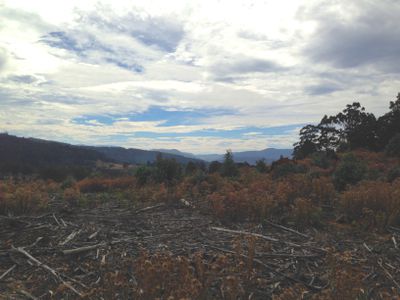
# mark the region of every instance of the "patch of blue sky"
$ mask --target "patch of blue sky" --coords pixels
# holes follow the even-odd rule
[[[172,110],[156,106],[152,106],[146,111],[138,113],[103,115],[89,115],[83,116],[73,119],[74,123],[91,126],[106,125],[111,125],[122,119],[124,120],[136,122],[154,122],[161,121],[160,127],[167,127],[183,125],[195,125],[204,123],[207,118],[213,116],[213,117],[218,116],[234,115],[235,111],[227,109],[212,109],[190,110]]]
[[[228,130],[199,130],[183,133],[169,132],[171,133],[162,133],[146,131],[139,132],[135,132],[135,137],[142,138],[154,138],[167,137],[171,138],[178,137],[210,137],[240,139],[247,138],[251,139],[253,135],[266,136],[277,136],[288,135],[292,133],[296,128],[302,127],[306,124],[292,124],[288,125],[271,127],[246,127],[238,129]]]

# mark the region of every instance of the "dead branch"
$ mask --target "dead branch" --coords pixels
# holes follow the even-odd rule
[[[15,268],[16,268],[17,265],[15,263],[12,267],[7,270],[0,276],[0,280],[2,280]]]
[[[14,248],[16,247],[12,246],[12,250],[14,251],[22,254],[39,267],[40,267],[46,270],[62,283],[68,288],[80,297],[82,298],[83,296],[80,292],[75,289],[72,285],[67,282],[63,280],[59,273],[50,267],[48,265],[44,264],[35,258],[30,254],[22,248],[20,247]]]
[[[265,240],[274,242],[278,242],[280,240],[271,237],[255,233],[245,232],[247,231],[242,231],[227,229],[219,227],[210,227],[212,230],[229,233],[234,234],[244,235],[248,235],[260,238]]]
[[[17,292],[22,295],[29,299],[33,300],[37,300],[40,299],[34,296],[30,293],[24,290],[18,290]]]
[[[72,249],[64,250],[61,252],[65,255],[72,255],[93,250],[105,245],[105,243],[99,243],[99,244],[88,246]]]
[[[160,207],[165,206],[165,203],[159,203],[159,204],[152,206],[147,207],[134,211],[133,214],[136,214],[149,211],[153,209],[159,208]]]
[[[382,259],[378,259],[378,265],[382,268],[384,272],[387,277],[388,278],[394,283],[399,291],[400,291],[400,286],[399,284],[390,273],[383,265],[382,263]]]
[[[68,243],[74,239],[81,231],[82,230],[77,230],[79,231],[75,231],[73,232],[69,235],[67,237],[64,241],[59,243],[59,245],[64,245]]]
[[[282,225],[276,224],[267,220],[263,221],[273,227],[289,232],[296,234],[305,238],[309,238],[309,236],[293,229],[286,227]]]

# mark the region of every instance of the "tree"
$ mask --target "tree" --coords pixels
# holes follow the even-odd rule
[[[227,150],[225,155],[224,156],[224,160],[222,166],[222,175],[228,177],[234,177],[238,175],[238,169],[235,163],[233,158],[233,154],[231,150]]]
[[[317,126],[311,125],[307,125],[301,129],[300,132],[300,141],[294,144],[294,150],[293,155],[295,159],[302,159],[306,157],[315,152],[320,150],[320,147],[318,139],[319,137],[319,129]]]
[[[398,133],[391,139],[385,148],[385,153],[389,156],[397,157],[400,158],[400,133]]]
[[[265,161],[265,159],[260,159],[262,160],[257,160],[256,163],[256,167],[257,171],[261,173],[265,173],[268,172],[268,167]]]
[[[315,152],[324,152],[331,153],[336,151],[341,148],[347,148],[351,149],[362,148],[373,150],[377,150],[377,120],[373,114],[365,112],[365,108],[361,106],[359,102],[355,102],[347,105],[343,111],[334,116],[324,116],[318,125],[307,125],[300,130],[300,141],[294,144],[294,158],[301,159],[306,157]]]
[[[208,173],[213,174],[211,173],[216,173],[221,171],[222,165],[219,161],[212,161],[209,166],[208,169]]]
[[[390,110],[389,112],[379,118],[377,122],[378,131],[377,132],[379,149],[383,149],[395,135],[400,133],[400,93],[398,93],[396,101],[391,101],[389,106]]]
[[[377,122],[375,116],[371,113],[365,112],[365,108],[361,106],[357,101],[352,104],[348,104],[345,109],[334,117],[333,121],[339,128],[340,140],[344,140],[349,145],[350,149],[363,148],[371,150],[376,150],[377,138],[376,130],[377,128]]]
[[[335,172],[333,176],[334,176],[334,182],[337,189],[342,190],[349,184],[353,185],[357,183],[365,177],[367,170],[367,166],[353,154],[350,153],[343,156],[342,160]]]
[[[182,173],[182,170],[180,164],[174,159],[169,159],[163,158],[161,154],[158,154],[156,159],[155,166],[156,167],[155,172],[155,180],[159,182],[162,182],[171,183],[175,180],[179,179]]]
[[[185,174],[189,175],[194,173],[197,169],[197,165],[192,161],[190,161],[186,164],[185,173]]]

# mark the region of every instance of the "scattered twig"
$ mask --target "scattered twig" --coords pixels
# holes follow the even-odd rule
[[[34,300],[38,300],[38,298],[34,296],[30,293],[24,290],[18,290],[17,292],[26,297],[29,299]]]
[[[64,250],[61,252],[65,255],[72,255],[93,250],[105,245],[105,243],[99,243],[99,244],[88,246],[72,249]]]
[[[2,280],[15,268],[16,268],[17,265],[15,263],[12,267],[7,270],[0,276],[0,280]]]
[[[22,254],[32,261],[37,266],[42,268],[46,270],[62,283],[68,288],[80,297],[84,296],[78,291],[70,284],[62,279],[62,278],[59,273],[47,265],[42,263],[30,254],[27,251],[20,247],[14,248],[16,247],[12,246],[12,250],[14,251]]]
[[[77,230],[79,231],[75,231],[73,232],[69,235],[67,237],[64,241],[59,243],[59,245],[64,245],[68,243],[74,239],[81,231],[82,230]]]
[[[63,226],[59,221],[55,215],[54,212],[52,215],[54,219],[58,225],[58,226],[62,227]]]
[[[309,236],[293,229],[286,227],[282,225],[276,224],[267,220],[263,221],[273,227],[296,234],[305,238],[309,238]]]
[[[261,266],[265,268],[269,271],[285,278],[294,282],[299,283],[312,290],[314,290],[318,291],[323,289],[326,287],[322,287],[311,285],[299,279],[286,274],[280,271],[275,269],[269,265],[262,262],[261,260],[254,258],[253,261]],[[230,250],[217,247],[209,245],[206,245],[206,247],[212,248],[220,251],[236,255],[238,254]],[[248,259],[250,258],[246,255],[242,254],[239,255],[244,258]]]
[[[234,234],[244,235],[248,235],[256,237],[269,241],[273,242],[277,242],[280,240],[271,237],[255,233],[245,232],[247,231],[242,231],[227,229],[219,227],[210,227],[212,230],[229,233]]]
[[[147,207],[134,211],[133,214],[136,214],[149,211],[153,209],[159,208],[160,207],[165,206],[165,203],[159,203],[159,204],[152,206]]]
[[[363,246],[371,253],[372,253],[372,249],[369,247],[368,246],[364,241]]]
[[[395,249],[399,249],[398,248],[397,242],[394,236],[392,236],[392,239]]]
[[[90,240],[96,237],[100,231],[99,230],[95,232],[88,237],[89,241]]]
[[[385,274],[396,286],[399,291],[400,291],[400,286],[399,284],[390,273],[383,265],[382,263],[382,259],[378,259],[378,264],[383,270]]]

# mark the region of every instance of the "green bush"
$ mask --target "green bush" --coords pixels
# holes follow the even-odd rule
[[[258,172],[262,173],[266,173],[268,172],[268,168],[267,164],[266,164],[264,159],[260,160],[257,160],[256,163],[256,168]]]
[[[400,133],[398,133],[391,139],[385,148],[385,153],[389,156],[397,157],[400,158]]]
[[[139,185],[144,185],[150,181],[152,176],[152,171],[149,167],[143,166],[141,166],[136,170],[135,175],[135,176]]]
[[[353,185],[364,179],[367,173],[367,167],[364,162],[359,160],[354,154],[350,153],[343,156],[342,160],[336,170],[333,176],[334,180],[335,187],[339,190],[343,190],[348,185]]]

